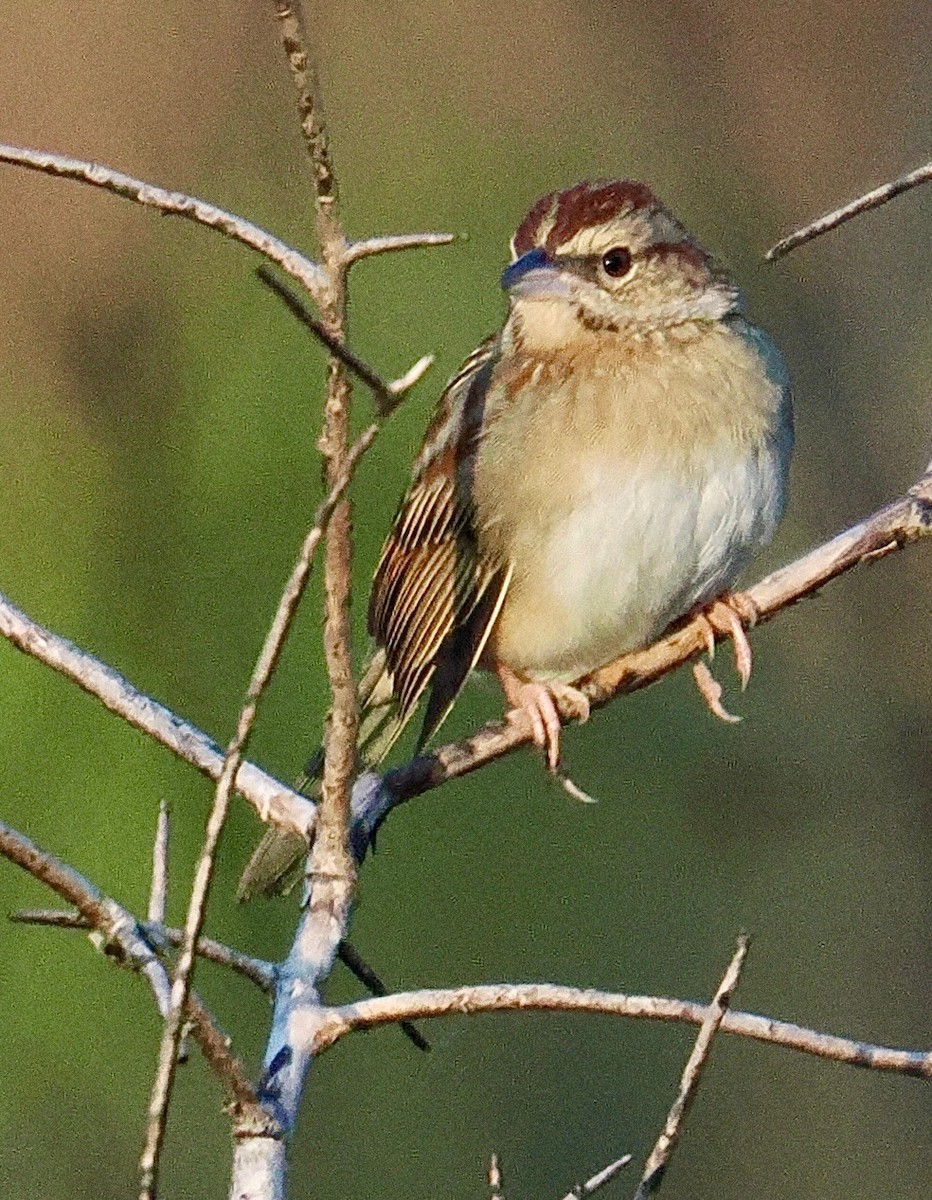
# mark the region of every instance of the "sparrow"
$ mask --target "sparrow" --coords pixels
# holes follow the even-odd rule
[[[771,538],[783,511],[793,439],[791,392],[782,358],[768,335],[745,317],[742,296],[727,271],[641,182],[585,182],[540,198],[517,228],[501,283],[509,302],[503,327],[476,348],[444,390],[375,571],[367,621],[377,651],[360,685],[363,756],[370,764],[383,755],[427,695],[419,748],[436,732],[473,669],[497,674],[509,708],[523,708],[552,771],[559,764],[560,709],[585,720],[589,703],[573,682],[615,658],[649,644],[676,620],[724,602],[754,551]],[[744,683],[750,668],[750,652],[740,619],[727,609]]]

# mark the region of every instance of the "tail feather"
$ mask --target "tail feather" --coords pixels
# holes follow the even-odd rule
[[[378,651],[359,683],[359,700],[363,711],[357,741],[358,760],[362,771],[378,765],[390,751],[410,719],[411,712],[399,711],[392,698],[391,678],[385,667],[385,652]],[[243,901],[259,896],[272,897],[289,893],[302,878],[303,863],[309,850],[306,841],[298,835],[271,826],[265,833],[242,873],[237,890],[237,898]],[[295,789],[315,800],[320,799],[323,753],[318,749],[294,785]]]

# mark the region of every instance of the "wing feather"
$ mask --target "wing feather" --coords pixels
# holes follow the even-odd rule
[[[445,390],[415,467],[415,476],[397,514],[376,570],[369,610],[369,631],[383,651],[400,717],[406,719],[440,669],[441,694],[429,705],[424,737],[434,731],[448,711],[470,670],[474,667],[500,609],[510,576],[507,565],[489,557],[477,541],[470,485],[470,466],[481,436],[485,389],[498,352],[498,338],[489,338],[469,358]]]

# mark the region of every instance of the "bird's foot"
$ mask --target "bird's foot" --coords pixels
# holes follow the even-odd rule
[[[523,679],[518,674],[499,664],[496,670],[509,706],[526,714],[531,723],[534,742],[544,751],[548,768],[553,774],[558,771],[560,756],[561,711],[581,722],[587,721],[590,714],[589,701],[583,692],[567,684],[556,682],[540,683]]]
[[[745,690],[752,674],[753,654],[745,629],[754,625],[759,615],[753,601],[744,593],[725,593],[695,614],[704,631],[709,658],[714,658],[716,636],[731,636],[734,646],[735,667],[741,683],[741,691]],[[721,702],[721,687],[714,679],[706,663],[696,663],[693,670],[698,688],[713,715],[730,722],[738,719],[725,710]]]

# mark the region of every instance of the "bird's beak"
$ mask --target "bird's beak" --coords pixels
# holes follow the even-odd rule
[[[505,269],[501,278],[501,287],[516,297],[542,297],[566,294],[566,282],[562,272],[543,248],[535,248],[522,256]]]

